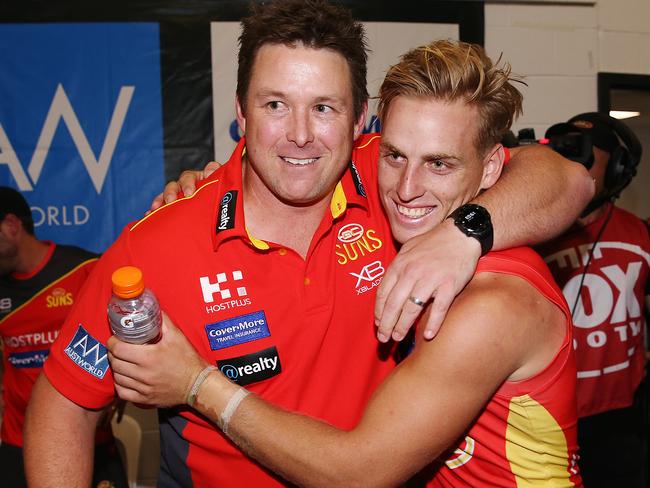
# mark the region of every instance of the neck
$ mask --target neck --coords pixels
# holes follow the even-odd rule
[[[48,251],[50,244],[39,240],[34,236],[30,234],[27,234],[22,237],[19,247],[18,257],[15,272],[23,274],[28,274],[38,267],[42,262]]]
[[[244,179],[244,207],[246,226],[250,234],[255,238],[275,243],[292,249],[305,258],[309,249],[313,237],[329,207],[332,195],[332,191],[316,202],[300,205],[282,201],[275,195],[260,181],[253,177]]]
[[[605,215],[609,208],[612,203],[609,202],[603,205],[602,205],[586,216],[582,217],[577,220],[578,225],[582,226],[586,226],[596,221]]]

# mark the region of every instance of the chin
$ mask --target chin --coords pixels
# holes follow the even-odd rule
[[[411,229],[405,229],[401,226],[397,225],[392,225],[391,230],[394,240],[400,244],[404,244],[406,242],[410,239],[420,234],[425,231],[418,231]]]

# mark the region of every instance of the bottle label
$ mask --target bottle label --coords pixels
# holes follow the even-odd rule
[[[129,316],[125,317],[120,318],[120,324],[123,328],[128,329],[132,329],[135,325],[133,317]]]

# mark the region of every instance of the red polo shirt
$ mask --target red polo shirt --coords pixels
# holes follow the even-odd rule
[[[0,276],[0,334],[4,348],[3,359],[4,373],[3,380],[4,392],[3,397],[5,409],[2,424],[2,442],[20,447],[24,444],[22,432],[26,408],[35,382],[64,321],[77,297],[78,292],[96,261],[95,255],[80,248],[50,243],[49,250],[40,264],[29,274],[13,274]],[[110,432],[103,432],[99,440],[104,441],[110,438]]]
[[[107,404],[115,393],[104,345],[110,335],[105,309],[110,295],[110,274],[118,267],[131,264],[142,268],[146,286],[153,290],[165,310],[206,360],[218,366],[224,374],[272,403],[322,419],[344,429],[355,426],[371,393],[395,365],[388,351],[376,341],[373,314],[375,290],[396,250],[376,191],[378,148],[378,136],[365,136],[354,151],[352,161],[333,193],[330,208],[314,235],[306,259],[281,245],[256,239],[247,232],[243,207],[241,141],[229,162],[217,171],[193,196],[167,205],[127,228],[98,263],[58,339],[44,368],[49,380],[64,396],[85,407],[94,408]],[[187,408],[163,411],[161,423],[162,466],[160,483],[205,486],[270,486],[280,481],[240,452],[219,431]]]

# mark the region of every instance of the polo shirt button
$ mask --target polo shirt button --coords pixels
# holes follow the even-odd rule
[[[311,282],[310,278],[305,278],[304,281],[304,285],[306,286],[310,285]]]
[[[287,254],[287,250],[285,248],[281,248],[278,250],[278,254],[281,256],[283,256]]]

